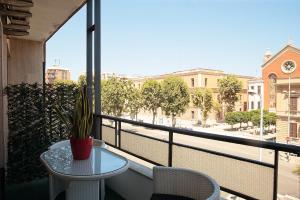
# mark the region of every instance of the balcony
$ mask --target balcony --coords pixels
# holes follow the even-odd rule
[[[300,147],[291,145],[232,137],[169,127],[138,122],[110,116],[99,115],[102,126],[100,137],[109,145],[108,149],[124,156],[130,160],[130,169],[125,173],[106,180],[108,188],[107,189],[106,199],[150,199],[152,192],[152,167],[156,165],[165,166],[187,168],[202,172],[211,176],[220,184],[222,191],[222,197],[227,200],[231,195],[246,199],[278,199],[286,193],[298,198],[300,194],[297,190],[298,185],[296,177],[291,179],[285,176],[291,176],[289,172],[282,171],[299,163]],[[19,197],[18,194],[28,193],[28,191],[36,191],[38,187],[39,189],[36,195],[46,197],[48,193],[47,188],[47,179],[41,179],[40,181],[15,187],[8,187],[7,191],[9,196],[13,199]],[[263,161],[258,161],[258,152],[261,147],[263,150]],[[292,161],[293,162],[287,163],[282,159],[288,152]],[[63,193],[59,199],[63,198]]]
[[[290,116],[293,117],[300,117],[300,111],[298,110],[291,110],[290,112]],[[288,117],[289,113],[288,111],[276,111],[276,114],[279,116]]]

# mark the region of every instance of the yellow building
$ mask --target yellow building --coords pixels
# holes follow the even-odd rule
[[[154,79],[160,81],[169,76],[178,76],[182,78],[186,83],[190,89],[192,97],[193,93],[194,88],[208,88],[212,89],[213,93],[213,99],[217,102],[218,92],[218,88],[217,84],[218,80],[230,75],[220,70],[203,69],[199,68],[195,69],[180,71],[156,76],[142,77],[131,79],[135,82],[136,87],[141,88],[144,81],[148,79]],[[235,105],[235,111],[248,111],[248,96],[247,92],[248,88],[248,81],[256,78],[255,77],[238,75],[234,75],[238,78],[237,79],[241,81],[243,85],[242,93],[241,91],[240,96],[239,101]],[[184,120],[191,120],[197,123],[201,118],[201,114],[200,109],[196,108],[191,102],[188,108],[184,114],[180,118]],[[214,123],[216,120],[216,114],[212,111],[209,116],[208,122]],[[158,118],[163,116],[163,114],[160,110],[158,113]],[[150,115],[152,113],[144,112],[140,114],[146,114]]]
[[[70,80],[71,76],[70,74],[70,70],[57,65],[54,65],[48,68],[47,69],[45,77],[46,77],[46,83],[52,83],[56,80]]]

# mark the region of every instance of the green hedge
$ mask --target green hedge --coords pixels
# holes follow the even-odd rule
[[[8,143],[7,183],[17,183],[29,181],[43,177],[46,175],[45,167],[41,165],[39,157],[42,152],[46,151],[51,144],[68,137],[66,130],[54,111],[53,107],[57,104],[61,104],[65,109],[70,111],[73,109],[75,98],[78,92],[78,86],[75,84],[58,83],[53,85],[46,85],[43,89],[43,86],[38,84],[27,84],[23,83],[18,85],[11,85],[6,88],[6,92],[8,100],[8,128],[9,128]]]

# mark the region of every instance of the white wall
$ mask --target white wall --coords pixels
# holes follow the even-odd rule
[[[260,105],[261,103],[261,98],[258,92],[258,88],[260,85],[261,89],[261,95],[263,92],[263,85],[262,81],[256,81],[250,82],[249,80],[248,85],[248,111],[260,109],[258,105],[260,101]],[[253,101],[254,106],[252,109],[251,105]],[[251,88],[253,87],[254,89]]]

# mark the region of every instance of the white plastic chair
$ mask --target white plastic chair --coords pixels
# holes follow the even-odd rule
[[[67,181],[64,180],[56,176],[53,176],[51,173],[49,176],[49,190],[50,200],[55,200],[56,196],[65,190],[66,190],[67,184],[68,184]],[[48,148],[49,150],[58,148],[70,145],[70,141],[68,140],[63,140],[52,145]],[[102,140],[94,139],[93,140],[93,146],[102,147],[100,148],[105,148],[108,146]]]
[[[216,181],[210,177],[202,173],[187,169],[180,168],[162,167],[154,167],[153,170],[154,192],[153,199],[160,199],[159,195],[173,195],[190,198],[196,200],[220,200],[220,188]]]

